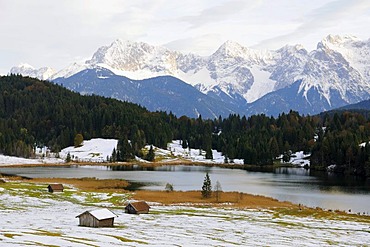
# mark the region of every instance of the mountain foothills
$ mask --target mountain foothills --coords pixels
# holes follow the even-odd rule
[[[132,80],[126,77],[116,75],[108,69],[102,68],[95,68],[93,69],[87,69],[80,72],[67,78],[56,78],[54,82],[74,91],[87,95],[96,94],[138,104],[144,106],[151,111],[161,111],[172,112],[176,115],[183,115],[196,117],[200,114],[206,118],[215,118],[221,115],[226,116],[233,112],[237,112],[240,107],[234,104],[226,102],[222,102],[217,98],[213,98],[200,92],[195,88],[188,84],[172,76],[162,76],[141,80]]]
[[[99,48],[85,64],[74,64],[58,72],[50,68],[35,69],[28,65],[11,68],[11,73],[30,76],[57,82],[73,90],[87,94],[96,94],[137,103],[151,110],[160,110],[171,111],[177,116],[185,115],[192,117],[214,118],[220,115],[224,117],[234,113],[248,116],[262,113],[275,116],[283,112],[288,113],[291,109],[303,114],[314,114],[368,99],[370,94],[370,40],[363,41],[351,36],[329,35],[319,42],[316,49],[309,52],[300,45],[288,45],[277,50],[257,50],[244,47],[235,42],[227,41],[212,55],[204,57],[193,54],[185,54],[159,46],[153,46],[145,43],[117,40],[110,45]],[[202,94],[196,93],[191,87],[185,87],[184,83],[191,85]],[[186,98],[186,101],[175,101],[175,97]],[[173,90],[180,86],[181,90]]]
[[[225,161],[232,163],[235,158],[244,159],[244,164],[263,165],[271,165],[280,154],[288,161],[292,152],[299,151],[311,152],[311,169],[324,170],[330,169],[334,171],[370,177],[370,120],[358,113],[342,112],[320,116],[301,116],[296,112],[283,113],[276,118],[263,115],[254,115],[249,117],[232,114],[225,118],[220,117],[213,120],[199,118],[180,117],[162,112],[150,112],[138,105],[96,95],[84,96],[66,89],[53,83],[19,75],[0,76],[0,152],[4,154],[28,157],[35,156],[35,147],[48,145],[55,153],[68,146],[74,145],[76,137],[81,135],[86,139],[99,137],[119,139],[117,149],[108,157],[110,161],[127,161],[135,156],[144,157],[142,149],[146,144],[166,148],[168,142],[176,139],[182,141],[183,148],[195,148],[205,150],[207,159],[212,159],[211,149],[217,149],[226,156]]]

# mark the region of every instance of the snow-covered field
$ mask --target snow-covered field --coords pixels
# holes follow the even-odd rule
[[[82,146],[78,147],[71,146],[64,149],[60,151],[60,157],[65,160],[68,153],[70,153],[72,160],[83,162],[106,162],[108,157],[112,156],[113,149],[117,147],[118,140],[113,139],[109,139],[95,138],[96,139],[87,140],[83,141]]]
[[[55,158],[43,158],[31,159],[16,157],[12,156],[0,155],[0,166],[16,164],[53,164],[64,163],[65,161],[61,159]]]
[[[38,159],[27,159],[23,158],[0,155],[0,165],[23,164],[31,164],[64,163],[69,152],[72,161],[83,162],[98,162],[96,163],[106,162],[112,154],[114,148],[117,148],[118,140],[110,139],[94,138],[96,139],[84,140],[82,146],[78,147],[71,146],[64,149],[59,153],[59,158],[54,158],[57,154],[48,154],[46,148],[38,149],[37,153]],[[167,150],[155,147],[154,147],[156,158],[163,162],[168,162],[182,160],[195,162],[199,162],[219,164],[224,163],[224,155],[216,150],[212,150],[213,155],[213,159],[205,159],[205,151],[197,149],[182,148],[180,141],[176,140],[168,144]],[[243,160],[239,159],[234,159],[233,164],[243,164]],[[144,147],[148,150],[150,149],[150,145]],[[138,161],[145,162],[144,160],[137,158]]]
[[[356,220],[337,216],[320,218],[311,216],[305,217],[294,216],[271,210],[261,210],[219,209],[206,207],[184,206],[171,206],[151,205],[151,213],[144,215],[129,215],[124,213],[123,204],[128,198],[126,194],[108,193],[87,193],[68,188],[62,193],[51,194],[46,192],[46,185],[37,185],[14,182],[0,183],[0,246],[330,246],[367,246],[370,242],[370,219]],[[79,227],[76,216],[87,210],[103,208],[107,207],[119,217],[115,219],[114,228],[97,228]],[[119,202],[120,206],[113,206],[112,201]]]
[[[37,153],[38,159],[27,159],[23,158],[0,155],[0,166],[4,165],[19,164],[57,164],[64,163],[68,153],[70,154],[72,161],[83,162],[93,162],[98,163],[107,162],[112,154],[114,148],[117,148],[118,140],[111,139],[94,138],[96,139],[84,140],[82,146],[78,147],[71,146],[64,149],[59,153],[59,158],[55,158],[56,154],[49,154],[46,148],[38,149]],[[183,149],[180,140],[175,140],[167,144],[167,149],[163,149],[156,147],[154,147],[156,159],[162,162],[185,161],[210,163],[217,164],[221,164],[225,163],[225,158],[222,153],[216,150],[212,150],[213,159],[205,159],[206,154],[204,150],[184,148]],[[288,163],[300,166],[309,165],[309,155],[304,155],[302,151],[291,154],[293,155]],[[235,159],[227,161],[231,164],[243,164],[243,159]],[[137,161],[146,162],[146,161],[136,157]],[[148,151],[150,148],[150,144],[145,147]]]

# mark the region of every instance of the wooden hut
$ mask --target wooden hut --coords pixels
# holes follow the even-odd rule
[[[62,184],[49,184],[47,188],[48,188],[48,192],[52,192],[50,193],[57,192],[63,192],[64,188]]]
[[[96,227],[113,227],[114,221],[114,217],[119,217],[110,211],[111,210],[105,209],[99,209],[97,210],[87,211],[75,217],[80,219],[79,220],[79,226]]]
[[[130,202],[125,208],[125,212],[131,214],[141,214],[148,213],[150,208],[150,206],[144,201],[139,201],[135,202]]]

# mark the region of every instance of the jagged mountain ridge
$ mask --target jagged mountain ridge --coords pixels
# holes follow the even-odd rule
[[[25,76],[28,76],[40,79],[41,80],[46,80],[50,78],[54,75],[56,74],[56,73],[55,69],[48,67],[44,67],[37,69],[32,66],[28,64],[23,63],[11,69],[10,73],[17,74],[21,74]]]
[[[288,106],[303,113],[309,113],[302,109],[295,109],[305,101],[310,105],[318,102],[310,102],[309,92],[317,92],[320,96],[314,97],[327,102],[317,109],[326,110],[362,100],[369,96],[370,88],[370,41],[363,41],[351,36],[339,36],[329,35],[317,44],[317,49],[309,52],[300,45],[286,46],[276,51],[256,50],[244,47],[235,42],[227,41],[214,53],[206,58],[193,54],[185,54],[162,47],[149,45],[145,43],[117,40],[110,45],[99,48],[85,64],[79,66],[75,65],[50,77],[51,80],[60,77],[67,77],[78,71],[99,66],[106,67],[116,74],[126,76],[132,79],[143,79],[166,75],[174,76],[194,86],[200,91],[214,98],[227,96],[227,101],[233,101],[233,104],[239,105],[245,100],[252,104],[248,108],[255,112],[262,113],[253,108],[265,95],[290,86],[300,80],[300,86],[296,90],[295,95],[300,95],[299,100],[303,102]]]

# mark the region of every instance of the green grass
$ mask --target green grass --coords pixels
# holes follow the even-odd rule
[[[28,245],[42,246],[49,247],[60,247],[57,245],[44,244],[39,242],[33,241],[27,241],[23,244]]]
[[[123,242],[129,242],[143,244],[149,244],[146,242],[138,240],[134,240],[119,236],[113,235],[106,235],[104,236],[109,236],[117,239],[118,240],[122,241]]]
[[[23,236],[21,234],[11,233],[4,233],[3,236],[8,238],[12,238],[12,239],[16,236]]]
[[[232,245],[234,245],[238,246],[242,244],[241,243],[229,241],[219,238],[215,237],[210,237],[210,239],[212,239],[216,241],[230,245],[230,244]]]
[[[96,245],[84,242],[85,241],[79,241],[79,238],[65,237],[63,238],[61,238],[72,243],[75,243],[80,244],[86,246],[101,247],[98,245]],[[86,239],[82,239],[86,241],[90,241],[92,240]]]
[[[0,184],[0,188],[5,188],[1,193],[7,193],[12,196],[32,197],[34,198],[45,199],[45,198],[62,201],[68,201],[75,204],[86,205],[96,204],[103,203],[109,203],[113,206],[122,206],[127,199],[130,198],[128,194],[99,193],[91,192],[83,192],[72,189],[65,188],[64,192],[56,193],[49,193],[47,189],[47,184],[38,184],[23,182],[13,181],[9,182]],[[0,209],[6,209],[15,210],[16,206],[9,209],[0,203]],[[22,207],[17,208],[22,210]]]
[[[27,232],[27,234],[31,234],[41,236],[47,236],[58,237],[62,237],[63,235],[59,232],[54,232],[38,229],[36,229],[35,232]]]
[[[302,210],[296,209],[285,208],[283,209],[278,209],[274,210],[274,214],[273,214],[275,218],[279,218],[283,216],[307,217],[311,217],[317,219],[337,220],[346,221],[354,221],[368,223],[370,224],[370,216],[359,215],[353,214],[347,214],[343,212],[339,211],[326,211],[319,208],[313,209],[315,208],[306,208]]]
[[[61,238],[63,239],[73,243],[77,243],[90,246],[96,246],[98,247],[98,245],[95,245],[91,243],[85,243],[88,242],[92,242],[93,240],[85,238],[75,237],[68,236],[65,236]]]

